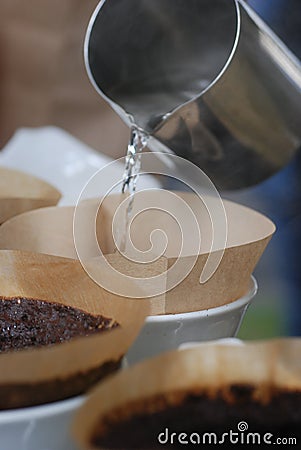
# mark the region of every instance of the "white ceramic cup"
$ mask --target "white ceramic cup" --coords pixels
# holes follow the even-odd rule
[[[243,319],[248,308],[256,294],[258,288],[256,280],[253,275],[250,280],[250,285],[246,294],[235,301],[219,307],[189,313],[152,316],[147,317],[143,327],[135,341],[129,350],[125,358],[125,364],[131,365],[143,359],[151,357],[163,352],[176,349],[181,345],[187,342],[199,342],[219,339],[224,338],[235,337],[239,330]]]
[[[76,444],[72,439],[70,431],[73,416],[78,408],[84,400],[84,396],[79,396],[74,398],[62,401],[39,406],[3,411],[0,412],[0,450],[78,450]]]

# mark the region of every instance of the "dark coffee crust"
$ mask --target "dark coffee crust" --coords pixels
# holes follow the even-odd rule
[[[117,370],[121,367],[121,359],[117,361],[108,361],[99,367],[91,369],[85,372],[77,373],[64,379],[54,379],[32,384],[4,384],[0,385],[0,410],[4,410],[18,408],[33,406],[57,401],[73,397],[84,393],[96,383],[111,373]]]
[[[105,331],[118,326],[116,322],[101,315],[93,315],[78,308],[54,302],[48,302],[42,300],[18,297],[9,299],[0,297],[0,352],[4,352],[33,347],[38,347],[60,343],[67,341],[75,337],[85,336]]]
[[[283,390],[272,388],[267,388],[268,394],[259,399],[257,386],[236,384],[211,392],[172,392],[165,396],[161,395],[132,404],[114,411],[98,424],[93,431],[89,443],[96,448],[121,449],[163,449],[157,438],[167,428],[178,435],[182,433],[204,433],[213,432],[221,436],[231,430],[235,432],[239,431],[237,425],[242,421],[247,422],[249,433],[273,433],[273,440],[277,437],[294,437],[301,443],[301,392]],[[165,448],[183,448],[183,445],[175,440],[172,445],[164,444]],[[184,444],[186,448],[196,448],[198,445]]]
[[[119,326],[118,322],[100,315],[93,315],[80,309],[58,303],[23,297],[9,298],[0,297],[0,353],[8,353],[30,348],[45,348],[65,342],[75,338],[101,333]],[[24,383],[12,384],[8,381],[0,385],[0,410],[25,407],[43,404],[69,398],[84,393],[97,382],[109,374],[120,369],[122,356],[116,361],[107,361],[96,367],[88,367],[85,371],[63,378],[54,379],[33,383]]]

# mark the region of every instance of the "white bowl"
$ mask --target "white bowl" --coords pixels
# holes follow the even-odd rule
[[[219,339],[224,338],[235,337],[239,330],[248,307],[255,296],[258,288],[256,280],[253,275],[250,280],[250,284],[248,292],[242,297],[237,300],[222,306],[205,310],[180,314],[174,314],[151,316],[147,318],[141,331],[125,357],[126,364],[131,365],[143,359],[154,356],[162,352],[176,349],[183,344],[187,342],[199,342]]]
[[[62,401],[39,406],[3,411],[0,412],[0,450],[78,450],[77,446],[72,439],[70,433],[70,429],[73,416],[78,408],[84,400],[84,396],[79,396],[74,398]]]

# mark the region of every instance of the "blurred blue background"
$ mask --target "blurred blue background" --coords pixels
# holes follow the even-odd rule
[[[238,192],[225,193],[224,198],[228,198],[254,208],[270,217],[276,225],[277,229],[254,273],[259,285],[258,293],[248,311],[241,327],[238,337],[245,339],[256,339],[280,336],[301,336],[301,330],[301,177],[301,148],[294,159],[285,168],[269,179],[255,187]],[[301,60],[301,0],[250,0],[246,2],[256,11],[283,41],[296,56]]]

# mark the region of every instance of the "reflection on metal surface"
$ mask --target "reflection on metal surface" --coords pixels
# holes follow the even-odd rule
[[[288,75],[288,78],[295,82],[296,86],[300,88],[301,84],[301,76],[300,65],[298,65],[298,62],[293,54],[288,55],[283,49],[281,45],[279,46],[280,42],[276,43],[269,35],[265,34],[261,34],[259,38],[261,45],[269,55],[274,61],[276,65],[283,69],[283,73]]]

